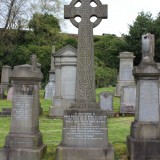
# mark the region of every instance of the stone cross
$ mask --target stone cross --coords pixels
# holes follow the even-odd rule
[[[148,33],[144,35],[142,35],[142,58],[146,57],[146,56],[150,58],[151,59],[153,59],[154,55],[155,47],[155,38],[153,34]]]
[[[71,5],[65,5],[64,10],[64,18],[66,19],[70,19],[71,23],[76,27],[79,29],[78,32],[78,37],[79,35],[78,42],[77,65],[77,69],[76,88],[76,102],[96,102],[95,89],[95,83],[94,62],[94,57],[93,36],[93,28],[99,25],[101,21],[103,18],[107,18],[107,5],[102,5],[102,3],[98,0],[80,0],[82,1],[76,0],[72,0],[70,4]],[[94,16],[98,18],[95,22],[91,22],[90,19]],[[75,19],[75,17],[80,17],[82,21],[78,23]],[[79,7],[75,7],[75,6],[79,1],[82,5]],[[92,7],[91,4],[92,2],[96,3],[97,7]]]

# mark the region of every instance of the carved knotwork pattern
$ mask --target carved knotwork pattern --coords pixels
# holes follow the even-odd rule
[[[64,17],[71,20],[72,24],[78,28],[79,28],[79,33],[78,31],[79,36],[78,43],[77,66],[77,70],[76,89],[76,101],[86,101],[94,102],[96,101],[95,90],[95,85],[94,64],[94,60],[93,33],[93,28],[95,27],[101,22],[102,18],[107,18],[107,6],[102,4],[99,0],[71,0],[73,1],[69,4],[71,5],[66,5],[64,9]],[[96,16],[97,20],[93,23],[89,20],[92,16]],[[77,16],[81,17],[81,21],[79,24],[74,18]],[[97,5],[97,7],[93,7],[89,4],[94,1]],[[75,7],[76,2],[81,2],[81,6],[79,7]]]

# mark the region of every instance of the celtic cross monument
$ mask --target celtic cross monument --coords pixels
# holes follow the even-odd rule
[[[70,20],[73,25],[78,28],[78,41],[77,64],[76,87],[76,99],[74,103],[72,103],[70,109],[64,111],[63,126],[63,132],[62,141],[60,145],[56,151],[56,160],[114,160],[114,155],[112,146],[108,142],[108,136],[106,120],[106,113],[102,110],[100,108],[98,103],[96,103],[95,86],[94,60],[93,34],[93,28],[99,25],[102,19],[107,17],[107,5],[103,5],[99,0],[72,0],[70,4],[64,7],[64,17]],[[93,16],[97,18],[95,22],[91,22],[91,18]],[[82,21],[78,22],[75,19],[76,17],[80,17]],[[93,1],[96,5],[94,8],[91,4]],[[75,4],[80,3],[79,7]]]
[[[73,0],[70,4],[70,5],[65,6],[64,11],[64,16],[66,19],[70,19],[71,23],[76,27],[78,28],[78,37],[79,35],[78,42],[77,65],[77,69],[76,90],[76,102],[94,102],[96,101],[95,90],[95,83],[94,64],[94,57],[93,36],[93,28],[99,25],[102,19],[103,18],[107,18],[107,5],[102,5],[102,3],[98,0],[94,0],[94,1],[97,5],[97,7],[92,7],[91,4],[92,0],[80,0],[82,1],[77,0]],[[96,16],[97,20],[93,23],[89,20],[92,16]],[[79,24],[75,19],[75,17],[81,17],[81,21]],[[79,7],[75,7],[76,2],[81,2],[81,6]]]

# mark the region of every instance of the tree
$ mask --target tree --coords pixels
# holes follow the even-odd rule
[[[51,14],[57,17],[61,17],[59,16],[62,15],[62,0],[0,0],[1,5],[0,6],[0,16],[1,28],[10,29],[14,29],[21,28],[23,29],[27,27],[27,23],[32,15],[36,13],[43,14],[47,13],[50,14]]]
[[[25,20],[27,12],[26,11],[27,4],[27,0],[1,0],[0,3],[1,1],[0,10],[0,15],[1,27],[5,29],[16,29],[21,26],[21,27],[25,25]]]
[[[34,14],[32,18],[29,22],[29,28],[32,29],[35,35],[37,45],[43,45],[48,44],[52,45],[58,41],[60,29],[59,20],[57,18],[50,14],[44,13],[46,14],[41,14],[37,13],[35,14]]]
[[[110,68],[114,68],[118,69],[119,65],[119,61],[118,57],[119,53],[125,50],[126,44],[123,38],[124,37],[117,37],[114,35],[103,35],[105,36],[97,37],[95,39],[95,56],[104,63],[105,66]]]
[[[141,50],[142,46],[141,41],[142,35],[148,33],[154,34],[155,33],[154,20],[152,17],[152,14],[150,12],[144,13],[145,12],[140,12],[133,24],[134,25],[129,25],[129,35],[125,35],[125,39],[127,43],[126,51],[127,50],[133,52],[135,52],[134,53],[136,57],[134,60],[134,65],[138,65],[140,63],[141,59]]]

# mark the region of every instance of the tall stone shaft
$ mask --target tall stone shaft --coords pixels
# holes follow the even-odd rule
[[[75,4],[80,1],[79,0],[73,0],[70,4],[65,6],[64,11],[65,18],[70,20],[74,26],[78,28],[78,37],[79,35],[78,42],[77,65],[76,87],[76,102],[96,102],[95,87],[95,83],[94,62],[94,55],[93,36],[93,28],[95,27],[101,22],[102,18],[107,18],[107,5],[102,5],[102,3],[98,0],[92,0],[94,1],[88,0],[83,0],[80,2],[82,6],[78,7],[75,7]],[[90,19],[93,16],[97,17],[97,19],[95,22],[91,22]],[[80,17],[82,21],[78,23],[75,19],[75,17]],[[93,7],[91,6],[91,2],[95,2],[97,6]]]

